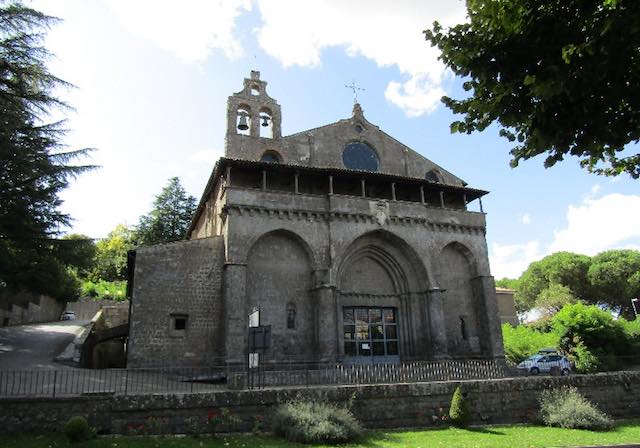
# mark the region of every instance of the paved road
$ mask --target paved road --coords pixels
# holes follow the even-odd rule
[[[73,321],[65,321],[17,326],[0,328],[0,370],[62,369],[66,367],[52,360],[77,336],[89,321],[83,320],[75,320]]]

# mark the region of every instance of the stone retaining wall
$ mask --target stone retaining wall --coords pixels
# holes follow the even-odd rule
[[[91,320],[99,310],[105,307],[117,307],[123,309],[128,313],[129,305],[129,301],[99,300],[95,300],[91,298],[83,297],[74,302],[68,302],[66,305],[65,311],[74,311],[77,320]]]
[[[204,426],[208,412],[226,407],[243,420],[241,424],[228,430],[249,431],[257,417],[268,418],[273,406],[298,396],[344,403],[352,401],[354,414],[369,428],[409,427],[424,427],[439,424],[439,417],[446,413],[455,387],[461,385],[469,400],[474,422],[480,424],[534,422],[538,411],[537,396],[545,389],[567,385],[575,386],[585,396],[614,418],[630,418],[640,416],[640,372],[619,372],[610,374],[580,375],[565,377],[529,377],[497,380],[381,385],[276,389],[256,391],[229,391],[212,393],[132,396],[86,396],[74,398],[60,398],[0,399],[0,432],[25,432],[60,431],[65,421],[73,415],[84,415],[101,433],[126,433],[128,427],[144,424],[150,417],[163,423],[154,426],[168,432],[188,432],[188,420]]]
[[[5,294],[0,297],[0,326],[13,326],[54,321],[59,320],[64,307],[60,302],[48,296],[24,292],[13,294]]]

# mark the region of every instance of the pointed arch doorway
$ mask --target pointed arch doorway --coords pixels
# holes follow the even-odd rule
[[[390,363],[419,356],[424,357],[425,353],[419,353],[428,345],[429,325],[423,304],[426,292],[426,274],[417,256],[411,259],[412,251],[400,238],[386,232],[371,232],[355,240],[346,251],[338,270],[337,281],[337,302],[340,354],[344,363]],[[420,269],[424,271],[422,276],[416,274]]]

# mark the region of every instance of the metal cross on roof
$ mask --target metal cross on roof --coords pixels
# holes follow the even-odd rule
[[[351,89],[353,92],[354,100],[354,104],[356,104],[358,103],[357,98],[357,91],[365,91],[365,89],[363,88],[358,87],[354,80],[350,85],[345,85],[345,87]]]

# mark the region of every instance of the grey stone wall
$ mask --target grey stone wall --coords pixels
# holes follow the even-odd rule
[[[105,307],[120,307],[128,309],[129,307],[129,301],[100,300],[100,301],[89,298],[81,298],[74,302],[68,302],[66,305],[65,311],[75,311],[76,319],[83,320],[91,320],[99,310]]]
[[[275,405],[297,397],[332,401],[345,404],[353,398],[353,413],[369,428],[428,427],[438,424],[438,418],[447,412],[454,389],[460,385],[468,398],[474,424],[525,423],[535,421],[539,410],[538,397],[543,390],[563,386],[573,386],[602,410],[615,418],[634,418],[640,416],[640,372],[620,372],[607,374],[561,377],[530,377],[496,380],[430,383],[277,389],[253,391],[236,391],[200,394],[130,396],[92,396],[73,398],[60,398],[0,399],[0,433],[60,431],[67,419],[75,415],[83,415],[102,433],[126,433],[129,425],[137,426],[150,417],[164,421],[163,429],[167,432],[183,432],[187,430],[185,419],[190,418],[205,425],[207,413],[225,407],[241,418],[242,423],[232,428],[221,428],[234,431],[249,431],[256,417],[269,417]]]
[[[314,293],[316,334],[314,344],[309,346],[307,359],[311,360],[315,356],[324,361],[340,360],[342,323],[341,310],[343,306],[397,306],[400,314],[402,354],[403,359],[427,359],[440,356],[472,356],[501,357],[503,353],[495,295],[489,270],[484,214],[460,210],[444,209],[423,204],[398,201],[379,201],[363,198],[335,195],[320,196],[256,190],[233,186],[226,189],[226,260],[234,265],[237,277],[227,289],[225,303],[236,310],[238,319],[226,322],[226,334],[241,335],[246,324],[244,318],[256,303],[244,291],[251,286],[252,280],[247,278],[246,266],[252,263],[251,250],[261,239],[275,232],[285,234],[308,252],[312,273],[312,289]],[[279,324],[283,319],[286,303],[278,299],[286,296],[291,288],[284,282],[274,282],[275,289],[273,294],[261,286],[263,305],[268,309],[279,307],[272,315],[265,315],[264,324]],[[447,352],[449,344],[445,341],[460,333],[460,315],[468,319],[469,341],[463,349]],[[452,299],[458,291],[454,288],[433,298],[428,297],[431,290],[450,287],[451,282],[465,282],[466,299],[461,302]],[[396,271],[393,288],[368,288],[386,280],[375,272],[388,272]],[[376,261],[363,256],[374,246],[386,253]],[[288,253],[273,246],[271,256],[275,266]],[[440,264],[444,248],[450,248],[456,255],[451,263]],[[242,340],[227,352],[230,357],[245,351],[244,335]],[[350,291],[352,281],[357,281],[362,291]],[[385,258],[395,260],[384,265],[377,265]],[[378,266],[377,270],[365,268],[367,263]],[[460,269],[464,269],[464,278],[458,278]],[[380,208],[384,209],[381,217],[376,214]],[[465,264],[458,269],[454,265],[458,262]],[[298,266],[298,262],[290,261],[291,267]],[[359,271],[361,278],[354,278]],[[327,320],[327,312],[333,316]]]
[[[212,237],[155,246],[139,248],[136,256],[127,365],[131,367],[188,365],[201,365],[216,362],[223,353],[221,287],[224,257],[223,237]],[[173,326],[174,317],[186,318],[186,328],[177,331]]]
[[[19,292],[21,293],[10,294],[6,293],[0,299],[0,326],[11,326],[55,321],[59,320],[64,307],[62,303],[48,296],[29,293],[30,292]]]
[[[321,167],[345,168],[342,158],[343,148],[349,143],[356,141],[364,142],[374,149],[379,159],[379,172],[424,179],[427,172],[436,169],[442,181],[448,184],[462,186],[463,181],[451,173],[390,136],[365,118],[360,105],[356,103],[351,117],[331,124],[303,131],[289,136],[281,137],[281,125],[282,115],[278,103],[266,94],[266,82],[259,79],[259,72],[252,72],[250,79],[245,79],[243,90],[229,97],[227,108],[227,132],[225,146],[225,157],[258,161],[266,151],[278,152],[282,163],[288,164]],[[259,116],[261,111],[268,111],[272,119],[270,123],[273,128],[273,138],[260,137],[261,122]],[[237,128],[237,114],[239,109],[243,109],[249,116],[248,123],[250,128],[245,136]],[[252,86],[258,90],[252,95]]]

